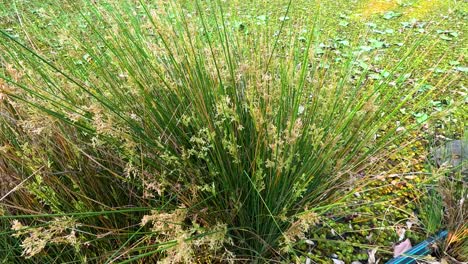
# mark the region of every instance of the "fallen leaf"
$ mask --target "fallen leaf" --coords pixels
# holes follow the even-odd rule
[[[406,230],[405,228],[397,227],[396,230],[396,232],[399,237],[399,241],[403,240],[405,237]]]
[[[406,239],[406,240],[399,244],[394,247],[394,252],[393,256],[396,257],[403,254],[403,253],[412,248],[412,247],[411,243],[409,239]]]
[[[368,252],[368,264],[376,264],[378,263],[378,259],[377,261],[375,255],[378,249],[379,248],[375,248],[371,250],[366,251]]]
[[[345,264],[345,262],[344,261],[333,258],[332,259],[334,264]]]
[[[406,223],[408,230],[410,230],[414,223],[411,221],[407,221]]]

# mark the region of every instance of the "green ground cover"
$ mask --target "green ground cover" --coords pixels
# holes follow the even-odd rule
[[[430,160],[430,150],[450,139],[466,139],[467,92],[466,87],[466,24],[468,5],[465,1],[427,0],[271,1],[50,1],[5,1],[0,4],[0,263],[153,263],[211,263],[240,262],[281,263],[384,262],[392,257],[395,245],[407,238],[414,244],[444,228],[451,232],[447,243],[439,245],[439,251],[422,261],[467,261],[466,177],[445,167],[437,168]]]

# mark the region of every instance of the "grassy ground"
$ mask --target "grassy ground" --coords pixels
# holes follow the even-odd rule
[[[331,256],[347,263],[389,259],[396,243],[405,236],[414,244],[433,234],[418,216],[418,202],[426,200],[426,186],[436,183],[437,175],[429,173],[428,150],[442,138],[461,139],[466,130],[466,24],[468,5],[467,1],[427,0],[367,0],[318,2],[299,0],[295,1],[227,1],[214,4],[179,0],[175,10],[163,1],[138,1],[99,3],[92,1],[5,1],[0,4],[0,28],[4,33],[0,43],[0,100],[1,106],[0,172],[2,188],[0,194],[0,262],[99,263],[164,260],[170,262],[219,262],[223,260],[306,263],[307,257],[319,263],[331,262]],[[319,99],[298,96],[294,87],[308,87],[308,68],[317,73],[317,81],[309,81]],[[383,100],[349,89],[347,77],[351,77],[367,91],[382,87]],[[237,102],[231,87],[254,87],[247,102]],[[312,129],[308,136],[296,133],[297,126],[316,125],[326,130]],[[160,11],[156,24],[149,20],[147,10]],[[262,84],[271,78],[279,81],[265,92]],[[337,185],[328,184],[313,177],[305,179],[308,174],[315,174]],[[418,99],[398,105],[407,93]],[[283,153],[275,150],[281,140],[288,142]],[[460,224],[466,216],[451,212],[451,216]],[[466,240],[466,226],[462,225],[458,240]],[[465,189],[466,183],[449,185],[455,190]],[[405,52],[414,48],[409,59],[401,61]],[[283,169],[275,167],[280,162],[292,162]],[[300,155],[316,158],[309,165]],[[387,118],[386,107],[398,113]],[[165,104],[159,106],[150,99],[156,97]],[[160,38],[169,42],[161,44],[155,32],[162,32]],[[219,94],[206,86],[225,89]],[[23,48],[13,43],[14,38],[25,44]],[[306,102],[315,108],[315,112],[308,112]],[[263,127],[262,118],[273,123]],[[230,137],[216,138],[221,132]],[[247,115],[242,108],[252,109]],[[297,197],[289,194],[298,191]]]

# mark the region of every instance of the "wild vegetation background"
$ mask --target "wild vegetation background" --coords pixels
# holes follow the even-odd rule
[[[50,262],[70,263],[153,262],[183,263],[238,262],[375,262],[388,260],[406,238],[414,244],[447,228],[450,236],[424,261],[467,261],[466,177],[462,165],[454,169],[450,160],[431,162],[431,149],[443,148],[449,141],[466,142],[466,85],[465,32],[468,4],[464,1],[421,0],[385,1],[154,1],[9,1],[0,3],[0,259],[3,263]],[[449,156],[463,156],[463,148],[450,150]]]

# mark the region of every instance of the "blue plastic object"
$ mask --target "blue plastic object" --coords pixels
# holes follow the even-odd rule
[[[427,255],[432,252],[431,251],[431,245],[432,245],[438,241],[446,238],[448,234],[448,232],[444,230],[435,236],[423,241],[407,251],[403,253],[403,254],[388,261],[386,264],[411,264],[416,263],[416,260],[421,257]]]

